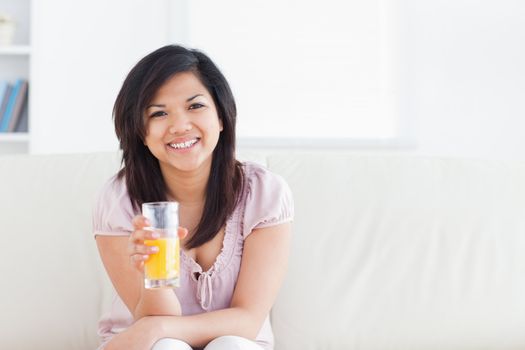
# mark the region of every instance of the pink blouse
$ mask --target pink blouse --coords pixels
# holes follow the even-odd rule
[[[243,164],[245,173],[245,185],[241,199],[226,223],[223,244],[221,251],[212,267],[207,271],[203,271],[200,265],[181,250],[181,287],[173,289],[181,304],[183,315],[191,315],[230,307],[230,305],[240,269],[244,241],[254,229],[272,226],[292,221],[293,217],[293,201],[290,189],[282,178],[255,163],[246,162]],[[138,212],[133,210],[125,183],[114,176],[103,186],[93,210],[93,223],[94,235],[125,236],[132,232],[131,220]],[[100,320],[98,333],[102,340],[101,349],[112,336],[122,331],[132,324],[134,318],[116,292],[111,308]],[[266,349],[273,349],[273,335],[268,315],[255,341]]]

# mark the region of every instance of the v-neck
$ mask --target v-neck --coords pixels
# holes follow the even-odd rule
[[[207,271],[203,271],[203,270],[200,264],[196,262],[194,258],[188,255],[187,255],[185,251],[181,249],[181,254],[182,260],[186,262],[186,266],[189,268],[192,278],[192,279],[196,279],[193,273],[205,274],[212,275],[212,274],[220,271],[225,258],[227,250],[231,251],[232,245],[227,245],[227,243],[231,238],[232,232],[230,223],[231,217],[226,220],[224,231],[224,236],[222,242],[222,246],[220,251],[211,267]]]

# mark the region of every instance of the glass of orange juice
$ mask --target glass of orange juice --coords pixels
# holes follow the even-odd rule
[[[159,233],[160,238],[152,240],[145,240],[145,245],[158,247],[158,252],[151,254],[144,264],[144,278],[145,288],[149,289],[156,288],[168,288],[179,287],[180,283],[180,244],[178,234],[179,219],[178,214],[178,202],[151,202],[142,204],[142,214],[150,221],[150,227],[144,228]]]

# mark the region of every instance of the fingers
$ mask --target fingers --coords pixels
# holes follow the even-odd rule
[[[144,263],[148,260],[150,255],[156,253],[160,250],[157,246],[146,244],[146,242],[144,241],[160,239],[160,234],[149,227],[149,222],[144,216],[138,215],[133,218],[132,222],[134,229],[129,238],[128,253],[132,265],[142,272],[144,269]],[[188,234],[188,230],[183,227],[179,227],[177,231],[179,239],[184,239]]]
[[[141,215],[136,215],[132,220],[132,224],[135,229],[135,230],[139,230],[149,226],[150,225],[149,222],[146,217],[145,217]]]
[[[144,264],[147,260],[149,257],[149,255],[133,254],[135,255],[131,255],[130,258],[131,264],[141,272],[143,272],[144,268]]]
[[[154,246],[149,246],[145,244],[145,240],[154,240],[159,238],[159,233],[147,228],[149,224],[146,218],[140,215],[133,218],[132,222],[134,229],[129,238],[128,249],[128,254],[130,259],[131,265],[138,269],[142,273],[144,269],[144,264],[148,259],[150,254],[154,254],[158,252],[158,247]]]
[[[188,235],[188,231],[187,229],[183,227],[179,227],[178,229],[178,233],[179,239],[183,239]]]
[[[158,232],[148,229],[138,229],[134,231],[133,231],[131,235],[130,236],[130,242],[135,244],[139,244],[144,242],[146,240],[154,240],[159,238],[160,236]]]
[[[156,246],[144,244],[135,244],[130,247],[130,255],[140,254],[141,255],[145,255],[154,254],[158,252],[159,248]]]
[[[150,254],[156,254],[160,249],[156,246],[145,245],[143,240],[138,242],[130,242],[128,247],[128,251],[131,263],[131,264],[141,272],[143,272],[144,268],[144,264],[149,258]],[[147,234],[151,234],[153,232],[147,232]],[[137,232],[135,230],[134,234]]]

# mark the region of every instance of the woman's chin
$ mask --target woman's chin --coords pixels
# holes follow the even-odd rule
[[[205,159],[193,158],[195,159],[187,159],[169,162],[169,168],[178,172],[190,173],[194,173],[202,169],[210,169],[206,166],[207,160]]]

